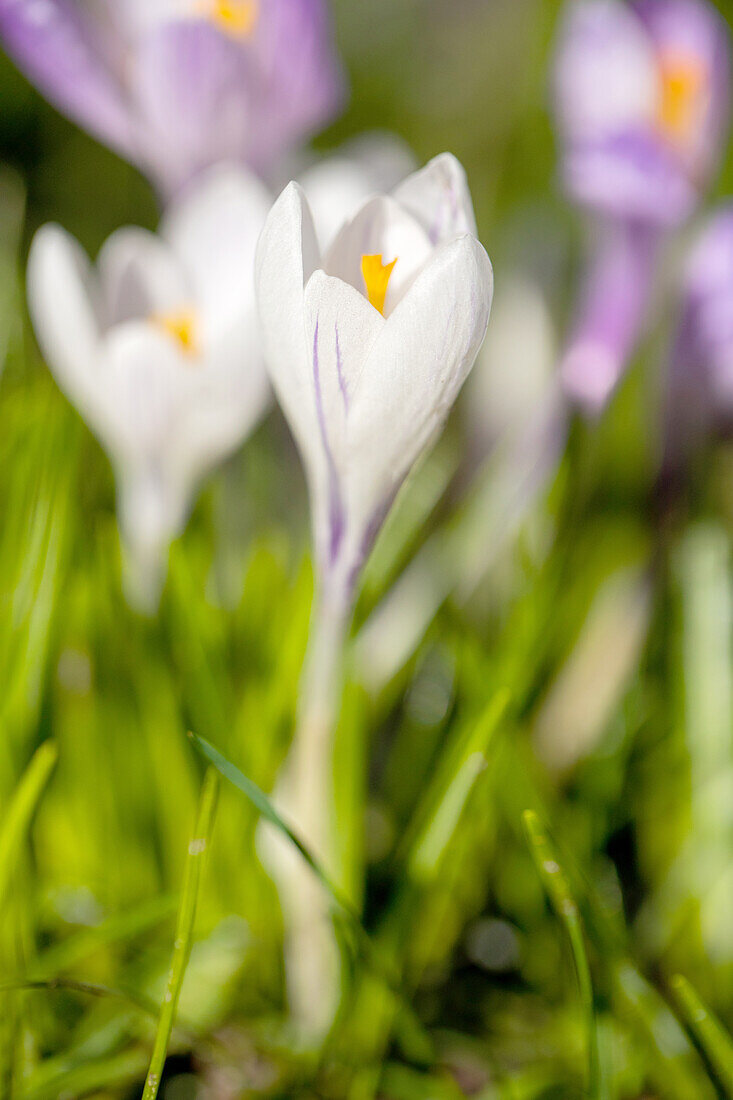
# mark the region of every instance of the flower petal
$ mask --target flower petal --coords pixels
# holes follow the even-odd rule
[[[231,164],[213,169],[187,189],[168,210],[160,231],[180,259],[194,287],[196,300],[205,313],[208,328],[217,332],[234,322],[240,314],[254,309],[254,259],[257,242],[271,204],[271,196],[262,183],[245,169]]]
[[[198,370],[194,365],[193,396],[182,409],[174,427],[172,446],[177,464],[194,484],[218,462],[241,446],[267,409],[270,397],[269,381],[262,359],[255,313],[253,309],[242,317],[207,349],[207,360]]]
[[[60,387],[84,416],[94,420],[98,419],[101,406],[101,381],[97,368],[97,356],[101,335],[97,291],[88,259],[76,241],[59,226],[50,224],[38,231],[31,246],[28,264],[27,287],[29,309],[42,352]]]
[[[304,297],[306,339],[312,355],[312,378],[320,438],[333,474],[338,479],[344,461],[348,435],[347,419],[353,395],[369,353],[385,324],[384,319],[355,288],[317,269],[307,284]]]
[[[616,218],[640,220],[661,227],[675,227],[691,216],[698,201],[697,187],[686,174],[673,152],[656,138],[645,132],[629,132],[586,144],[577,143],[565,156],[564,177],[567,190],[577,201],[607,213]]]
[[[716,164],[721,154],[723,141],[727,133],[730,111],[730,32],[725,21],[712,5],[695,0],[635,0],[634,10],[653,41],[660,56],[691,60],[703,76],[705,91],[700,95],[694,119],[689,126],[685,144],[689,146],[685,151],[689,169],[698,180],[704,180]]]
[[[658,250],[658,233],[635,225],[631,227],[622,222],[610,224],[595,243],[595,253],[584,279],[584,290],[577,319],[560,367],[562,385],[567,395],[587,413],[598,414],[603,409],[626,369],[632,353],[646,322]]]
[[[268,172],[288,150],[303,143],[310,135],[322,128],[338,113],[345,97],[345,79],[334,43],[330,6],[325,0],[268,0],[262,3],[251,45],[251,65],[255,74],[257,107],[253,119],[252,138],[249,151],[251,165],[261,172]]]
[[[385,264],[397,260],[387,287],[384,315],[388,316],[412,282],[416,274],[431,255],[432,249],[427,233],[414,216],[392,198],[380,196],[368,201],[353,219],[344,226],[333,242],[324,261],[324,267],[327,272],[365,293],[366,288],[362,271],[362,258],[366,255],[381,255]]]
[[[414,158],[408,146],[393,134],[376,132],[351,140],[298,175],[312,211],[322,250],[327,248],[345,222],[353,218],[364,203],[374,195],[391,191],[394,186],[414,169]]]
[[[257,247],[255,270],[256,292],[265,361],[280,403],[306,462],[321,448],[316,445],[319,429],[312,380],[312,361],[303,323],[305,283],[321,262],[311,214],[301,188],[292,182],[277,200],[268,216]]]
[[[464,169],[452,154],[444,153],[434,158],[423,168],[410,176],[393,191],[393,198],[414,215],[425,229],[432,244],[437,245],[467,233],[476,236],[476,226],[472,201]]]
[[[659,79],[652,45],[633,9],[618,0],[576,0],[568,8],[560,30],[555,63],[555,102],[558,121],[565,138],[572,141],[600,138],[617,130],[651,123],[656,109]]]
[[[132,320],[146,319],[152,315],[191,307],[193,299],[193,286],[187,279],[181,264],[170,248],[157,235],[136,227],[125,227],[115,232],[103,246],[98,259],[100,282],[105,304],[107,325],[111,325]]]
[[[197,368],[189,363],[174,339],[152,323],[133,321],[111,329],[100,348],[100,368],[104,397],[108,410],[105,442],[118,465],[133,468],[151,463],[161,467],[165,465],[176,420],[194,390]]]
[[[349,479],[347,487],[347,508],[361,540],[360,553],[366,553],[383,514],[411,468],[442,425],[476,357],[486,331],[493,292],[493,273],[487,254],[476,238],[465,236],[440,247],[386,323],[367,358],[349,415]]]
[[[135,160],[137,149],[132,118],[122,85],[115,76],[117,44],[112,35],[107,39],[83,5],[65,0],[0,0],[0,36],[7,51],[24,72],[59,109],[123,155]]]
[[[203,169],[225,160],[248,160],[251,135],[253,104],[252,75],[240,46],[205,20],[181,20],[163,24],[143,37],[134,56],[130,80],[146,137],[146,153],[151,168],[163,189],[169,194],[177,190]]]

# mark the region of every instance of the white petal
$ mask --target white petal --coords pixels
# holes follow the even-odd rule
[[[312,361],[306,338],[304,319],[304,290],[306,281],[321,263],[311,214],[301,188],[292,182],[275,203],[267,219],[257,247],[255,271],[256,294],[265,362],[281,406],[307,465],[321,461],[317,416],[312,379]]]
[[[354,217],[362,205],[373,195],[389,192],[414,169],[414,158],[408,146],[393,134],[374,133],[365,135],[344,144],[333,154],[318,162],[300,174],[299,178],[313,215],[321,248],[324,252],[346,221]]]
[[[555,97],[558,120],[567,137],[576,140],[602,138],[605,134],[623,127],[642,126],[654,117],[658,93],[658,73],[652,44],[641,22],[630,6],[617,0],[577,0],[569,8],[562,24],[555,62]]]
[[[223,165],[198,178],[170,208],[161,226],[161,234],[170,244],[182,262],[194,287],[196,296],[211,327],[215,330],[252,307],[254,299],[254,260],[257,241],[272,203],[270,193],[257,178],[240,167]]]
[[[452,154],[445,153],[432,159],[425,167],[411,175],[393,191],[393,198],[407,209],[420,221],[434,246],[467,233],[476,236],[476,226],[472,201],[463,167]]]
[[[385,324],[384,318],[368,303],[365,297],[347,283],[317,270],[307,284],[304,297],[306,338],[312,357],[312,376],[321,440],[338,468],[342,461],[345,444],[346,422],[354,391],[369,353]]]
[[[266,410],[270,396],[269,383],[261,356],[255,315],[252,311],[226,333],[208,352],[206,363],[198,370],[194,369],[192,401],[187,401],[174,425],[172,449],[173,460],[191,482],[195,483],[218,462],[238,448],[254,428]]]
[[[493,274],[487,254],[476,239],[468,235],[441,247],[386,323],[369,356],[355,394],[349,420],[350,475],[346,499],[351,521],[356,521],[362,537],[368,538],[410,469],[439,431],[474,361],[486,332],[493,290]]]
[[[125,227],[114,233],[101,249],[98,261],[101,288],[104,296],[107,324],[111,325],[133,320],[145,320],[154,314],[192,307],[195,289],[186,278],[182,266],[166,243],[152,233],[138,227]]]
[[[324,267],[327,272],[367,294],[362,272],[362,256],[380,254],[385,265],[397,261],[390,277],[383,315],[388,316],[412,282],[415,276],[431,254],[432,248],[426,232],[415,218],[393,199],[381,196],[368,201],[351,221],[344,226],[333,242],[325,259]]]
[[[96,289],[88,259],[76,241],[57,225],[47,225],[37,232],[32,244],[28,264],[27,287],[29,309],[42,352],[59,385],[85,418],[95,422],[99,414],[101,385],[98,354],[101,335]]]
[[[164,466],[170,451],[175,422],[186,402],[193,400],[197,367],[179,348],[175,341],[156,326],[142,322],[131,322],[111,330],[103,344],[101,369],[107,413],[104,429],[105,441],[117,465],[133,469],[147,465]]]

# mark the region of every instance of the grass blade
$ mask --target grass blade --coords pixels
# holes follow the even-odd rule
[[[206,773],[200,799],[195,834],[189,845],[176,930],[174,950],[142,1100],[156,1100],[181,989],[191,949],[195,917],[203,864],[212,828],[218,783],[215,771],[211,768]]]
[[[716,1017],[706,1006],[688,980],[681,975],[677,975],[672,978],[670,985],[678,1011],[689,1031],[696,1041],[717,1076],[727,1095],[733,1100],[733,1040]]]
[[[601,1100],[600,1059],[591,975],[584,943],[583,929],[577,905],[572,895],[554,847],[541,825],[538,817],[533,811],[527,810],[522,817],[532,855],[544,887],[553,907],[564,926],[570,942],[583,1008],[587,1018],[588,1034],[588,1083],[590,1100]]]
[[[405,992],[400,978],[383,958],[363,925],[358,913],[348,899],[331,880],[304,843],[278,813],[265,793],[212,745],[192,732],[188,734],[197,749],[221,774],[248,798],[264,819],[271,823],[294,846],[335,904],[335,915],[341,918],[342,932],[349,932],[354,944],[349,944],[355,956],[362,958],[395,997],[418,1031],[423,1031]],[[429,1041],[425,1035],[426,1049],[430,1047]]]
[[[297,850],[308,866],[327,891],[339,908],[343,910],[360,925],[359,918],[348,901],[329,878],[303,842],[278,813],[265,793],[249,778],[207,741],[195,734],[188,733],[194,745],[216,770],[245,795],[263,818],[272,824]]]
[[[0,831],[0,906],[3,903],[19,850],[26,835],[38,802],[57,760],[57,748],[53,742],[48,741],[41,745],[34,755],[14,793]]]

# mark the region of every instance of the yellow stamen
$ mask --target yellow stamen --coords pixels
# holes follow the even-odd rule
[[[363,255],[361,261],[361,269],[369,302],[383,315],[389,281],[397,259],[386,265],[382,263],[382,253],[372,255]]]
[[[208,0],[203,6],[207,15],[218,28],[231,37],[244,39],[251,36],[255,28],[259,12],[259,0]]]
[[[657,108],[657,124],[666,137],[675,142],[685,142],[692,137],[697,123],[701,94],[704,90],[706,81],[705,67],[695,58],[677,53],[662,56],[659,64],[660,70],[660,95]]]
[[[171,310],[173,311],[152,314],[151,321],[179,344],[180,348],[189,355],[195,355],[198,351],[196,315],[192,309]]]

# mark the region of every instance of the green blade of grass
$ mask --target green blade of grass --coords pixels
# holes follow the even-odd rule
[[[296,849],[339,908],[361,927],[359,918],[348,901],[337,887],[330,879],[303,842],[278,813],[265,793],[249,778],[207,741],[192,732],[188,735],[197,749],[215,769],[247,797],[262,817],[273,825]]]
[[[726,1095],[733,1100],[733,1040],[717,1018],[705,1004],[689,981],[681,975],[675,975],[671,980],[670,985],[678,1011],[685,1025],[701,1049],[725,1090]]]
[[[587,1018],[588,1036],[588,1089],[590,1100],[601,1100],[602,1094],[601,1088],[599,1043],[590,970],[586,953],[582,925],[578,909],[554,847],[535,813],[527,809],[522,815],[531,853],[544,887],[553,907],[564,926],[569,939],[575,967],[582,1005]]]
[[[26,835],[39,800],[57,760],[57,748],[53,742],[48,741],[41,745],[34,755],[14,793],[0,831],[0,905],[2,905],[12,874],[19,849]]]
[[[189,845],[177,923],[174,949],[142,1100],[156,1100],[184,977],[191,949],[195,917],[203,865],[212,829],[218,784],[215,769],[209,769],[205,776],[200,799],[195,834]]]
[[[510,698],[508,691],[500,690],[487,705],[478,721],[472,724],[457,744],[446,754],[431,783],[418,811],[418,817],[422,825],[413,842],[408,859],[408,866],[411,877],[422,885],[435,878],[478,778],[487,765],[489,746],[507,710]]]
[[[359,915],[349,900],[331,880],[304,843],[278,813],[265,793],[212,745],[194,733],[188,734],[197,749],[220,773],[251,801],[262,817],[274,826],[296,849],[328,894],[335,906],[335,916],[339,917],[342,931],[350,933],[355,947],[354,955],[363,959],[372,971],[397,999],[400,1005],[424,1040],[426,1049],[433,1048],[417,1017],[403,988],[401,980],[381,954],[363,925]]]

